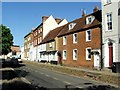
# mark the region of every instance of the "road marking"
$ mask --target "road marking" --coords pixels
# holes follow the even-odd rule
[[[47,75],[45,76],[49,77],[51,76]]]
[[[62,81],[67,84],[72,84],[66,81]]]
[[[41,72],[40,72],[40,74],[45,74]]]
[[[59,79],[55,77],[52,79],[58,80],[59,80]]]
[[[78,88],[82,88],[84,87],[76,86]]]

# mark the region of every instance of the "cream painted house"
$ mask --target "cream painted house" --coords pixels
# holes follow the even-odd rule
[[[103,50],[103,66],[106,67],[111,67],[114,61],[115,62],[120,62],[120,0],[102,0],[102,36],[103,42],[102,46]]]

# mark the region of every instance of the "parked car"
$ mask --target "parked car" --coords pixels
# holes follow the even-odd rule
[[[1,58],[0,61],[0,67],[4,67],[5,65],[5,59]]]
[[[11,61],[11,65],[19,65],[19,62],[17,58],[13,57],[12,59],[11,57],[10,63]]]

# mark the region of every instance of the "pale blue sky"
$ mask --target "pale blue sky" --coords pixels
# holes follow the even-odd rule
[[[68,20],[69,21],[71,21],[81,17],[81,10],[84,9],[85,9],[87,14],[88,14],[92,13],[94,6],[98,5],[97,6],[101,9],[101,5],[100,2],[2,2],[2,21],[3,25],[4,25],[10,28],[12,33],[14,37],[14,44],[17,45],[23,46],[24,44],[24,36],[30,32],[31,30],[31,28],[35,28],[42,22],[41,18],[43,17],[41,16],[46,16],[53,15],[53,17],[58,18],[64,19],[64,18]]]

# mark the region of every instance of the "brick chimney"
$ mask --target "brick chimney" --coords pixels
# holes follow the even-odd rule
[[[95,12],[99,10],[98,6],[95,6],[93,10],[93,12]]]
[[[61,22],[61,19],[59,18],[55,18],[55,20],[57,23]]]
[[[42,23],[46,21],[48,18],[48,16],[42,16]]]

